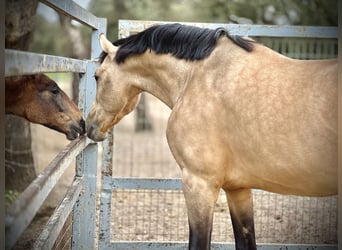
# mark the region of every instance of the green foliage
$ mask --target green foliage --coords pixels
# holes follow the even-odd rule
[[[60,72],[56,73],[45,73],[48,77],[52,79],[58,83],[59,82],[71,82],[72,80],[72,73],[66,72]]]
[[[35,26],[35,30],[34,30],[32,43],[30,45],[30,51],[40,53],[58,55],[63,56],[67,56],[68,52],[68,48],[65,36],[64,37],[59,22],[55,22],[51,23],[46,21],[42,16],[36,14]]]
[[[168,1],[160,0],[96,0],[91,3],[91,10],[98,16],[106,17],[108,20],[108,37],[113,40],[117,38],[117,19],[157,20],[172,21],[211,22],[242,22],[262,24],[281,24],[304,25],[337,25],[337,0],[238,0],[172,0]]]
[[[45,18],[36,14],[35,27],[32,40],[29,50],[33,52],[47,54],[69,57],[73,55],[71,50],[72,46],[70,46],[69,41],[62,29],[59,21],[52,22],[48,22]],[[84,25],[80,25],[76,28],[80,29],[83,39],[84,43],[90,52],[91,29]]]

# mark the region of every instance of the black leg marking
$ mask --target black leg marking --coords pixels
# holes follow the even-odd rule
[[[211,226],[201,225],[196,226],[196,229],[192,228],[190,224],[189,229],[189,250],[210,250],[211,234],[212,229]]]
[[[233,228],[236,247],[237,250],[255,250],[256,248],[254,225],[253,216],[252,218],[248,217],[244,218],[236,218],[236,216],[232,213],[231,212],[231,217]]]
[[[253,206],[253,198],[252,193],[250,189],[239,189],[237,190],[224,190],[226,191],[229,208],[232,222],[235,240],[236,249],[241,250],[256,250],[255,234],[254,229]]]

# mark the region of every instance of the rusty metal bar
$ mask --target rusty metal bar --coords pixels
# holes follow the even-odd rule
[[[76,202],[74,207],[73,218],[73,222],[72,249],[95,249],[95,237],[96,215],[96,206],[97,190],[96,186],[97,176],[97,161],[98,151],[97,144],[91,143],[83,150],[81,159],[82,169],[82,176],[78,178],[83,178],[83,186],[82,191]]]
[[[82,176],[84,180],[84,186],[83,191],[76,203],[74,211],[72,247],[74,249],[94,249],[95,245],[96,212],[97,182],[97,164],[98,148],[96,143],[92,143],[77,157],[76,176]],[[94,77],[95,70],[97,65],[94,61],[89,61],[86,72],[82,76],[80,80],[79,107],[85,118],[89,112],[96,95],[96,83]],[[94,58],[98,56],[102,50],[99,43],[99,35],[102,33],[106,33],[106,19],[98,18],[98,29],[93,31],[91,37],[91,58]]]
[[[113,155],[113,149],[114,131],[112,130],[108,133],[107,137],[103,142],[102,166],[101,179],[101,186],[102,184],[101,193],[101,205],[99,221],[99,249],[108,249],[110,245],[111,233],[111,220],[112,212],[111,214],[112,191],[111,183],[112,177]]]
[[[6,249],[13,247],[13,246],[22,233],[30,223],[48,195],[57,183],[59,179],[69,166],[72,161],[86,146],[88,142],[85,136],[82,136],[72,142],[54,158],[39,176],[32,182],[12,205],[7,210],[5,218],[6,234]]]
[[[52,249],[55,242],[68,217],[72,210],[74,205],[82,190],[83,179],[79,177],[76,177],[72,184],[69,188],[64,198],[61,203],[50,218],[47,224],[34,244],[33,249]]]
[[[47,55],[21,51],[9,49],[5,49],[5,76],[11,76],[27,74],[33,74],[43,72],[81,72],[81,73],[86,71],[86,66],[87,62],[82,60],[75,59],[57,56]]]
[[[98,153],[97,148],[97,144],[92,142],[84,150],[77,158],[76,171],[76,177],[81,177],[84,179],[82,192],[77,201],[73,213],[73,225],[72,249],[87,249],[88,246],[92,250],[94,246],[96,211],[96,191],[97,159]],[[87,65],[87,72],[80,78],[79,97],[79,107],[82,112],[84,117],[86,117],[90,109],[91,103],[95,96],[95,81],[93,76],[96,66],[93,62]]]

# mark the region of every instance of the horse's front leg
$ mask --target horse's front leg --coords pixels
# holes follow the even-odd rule
[[[218,195],[219,191],[218,187],[211,186],[208,182],[201,178],[197,177],[193,175],[184,174],[185,170],[183,172],[183,192],[185,197],[187,209],[189,226],[189,250],[209,250],[210,246],[213,218],[213,214],[214,208]]]
[[[253,208],[253,198],[252,193],[250,189],[240,189],[236,190],[225,190],[227,197],[230,212],[233,228],[235,240],[236,248],[238,250],[251,250],[256,249],[255,233],[254,229]]]

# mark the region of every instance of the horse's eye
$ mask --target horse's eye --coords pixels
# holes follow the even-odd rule
[[[51,93],[55,95],[59,93],[59,91],[58,87],[53,87],[50,91]]]
[[[96,81],[97,82],[99,78],[97,75],[94,75],[94,77]]]

